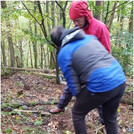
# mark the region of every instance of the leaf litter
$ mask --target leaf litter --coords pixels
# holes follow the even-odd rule
[[[66,108],[64,113],[62,113],[54,115],[44,115],[33,113],[28,112],[22,113],[24,112],[18,112],[14,114],[12,111],[1,111],[1,130],[3,134],[75,134],[74,131],[71,115],[71,109],[73,105],[74,101],[74,97],[72,100]],[[6,103],[10,103],[19,102],[17,103],[25,102],[29,103],[45,101],[50,101],[55,102],[53,101],[58,101],[60,96],[62,95],[62,90],[63,92],[64,85],[60,85],[56,84],[56,80],[54,79],[50,79],[37,76],[33,74],[19,73],[18,72],[11,76],[7,79],[1,78],[1,102],[2,104]],[[120,103],[120,105],[118,111],[118,123],[119,133],[122,134],[132,134],[133,132],[133,107],[130,105]],[[99,122],[99,118],[97,110],[95,109],[90,112],[86,117],[87,131],[91,134],[97,134],[100,129],[103,134],[104,125],[103,127]],[[48,114],[49,109],[50,109],[57,106],[52,103],[50,104],[52,105],[39,105],[29,106],[31,107],[24,105],[19,107],[18,109],[28,110],[35,111],[47,112]],[[28,91],[24,89],[24,84],[20,81],[19,77],[23,78],[29,87]],[[132,98],[132,92],[129,98]],[[128,80],[131,81],[131,79]]]

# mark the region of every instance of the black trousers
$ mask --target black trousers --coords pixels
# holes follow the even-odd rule
[[[66,107],[71,100],[73,95],[72,94],[69,89],[68,86],[65,86],[63,93],[59,100],[59,102],[57,106],[58,108],[63,109]],[[100,119],[99,119],[101,124],[104,124],[103,114],[102,107],[101,105],[97,107]]]
[[[123,95],[125,88],[125,83],[122,84],[114,89],[106,92],[98,93],[93,93],[88,90],[84,88],[81,92],[79,96],[77,98],[73,107],[72,111],[72,115],[75,132],[77,134],[87,134],[85,122],[85,117],[88,113],[89,112],[93,109],[98,107],[98,106],[102,105],[103,115],[105,126],[107,134],[118,134],[117,125],[117,109],[119,105],[121,98]]]

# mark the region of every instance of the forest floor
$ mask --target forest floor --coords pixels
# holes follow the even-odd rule
[[[8,77],[2,77],[1,80],[1,103],[2,108],[1,113],[1,128],[2,134],[74,134],[74,130],[71,115],[71,109],[73,105],[74,101],[74,97],[72,100],[66,108],[64,113],[62,113],[54,115],[49,114],[48,110],[56,106],[55,101],[58,101],[59,98],[62,93],[62,89],[64,88],[64,85],[60,85],[56,84],[56,80],[54,78],[52,79],[44,78],[33,74],[25,73],[20,73],[18,72],[13,75]],[[133,106],[131,105],[120,103],[120,105],[118,111],[118,123],[119,133],[122,134],[132,134],[133,132]],[[99,122],[99,118],[97,110],[95,109],[90,112],[86,117],[86,121],[88,134],[105,134],[104,127]],[[28,103],[32,105],[22,105],[18,107],[14,107],[8,104],[13,104],[15,103],[23,103],[27,104]],[[133,94],[132,90],[130,90],[130,94],[126,96],[122,96],[127,99],[133,99]],[[48,102],[48,101],[52,103],[46,105],[40,104],[35,104],[35,102]],[[22,82],[22,78],[26,83],[27,87],[24,87],[24,83]],[[132,83],[132,79],[127,79],[128,83]],[[131,86],[128,88],[132,88],[132,84]],[[44,114],[40,114],[43,113],[44,111]]]

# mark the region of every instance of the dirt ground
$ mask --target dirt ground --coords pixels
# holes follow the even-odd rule
[[[3,76],[1,79],[1,100],[2,106],[7,103],[30,103],[31,105],[31,106],[25,105],[15,108],[9,106],[5,108],[2,107],[1,114],[1,128],[2,134],[75,134],[74,131],[71,115],[71,109],[73,105],[75,98],[72,99],[72,100],[66,108],[64,113],[62,113],[55,115],[48,114],[48,110],[54,107],[56,107],[55,101],[58,101],[59,98],[62,93],[62,89],[64,88],[64,85],[60,85],[56,84],[56,80],[55,79],[51,79],[45,78],[31,74],[27,73],[15,73],[14,75],[4,78]],[[133,132],[133,106],[131,105],[121,103],[118,110],[118,123],[119,133],[122,134],[132,134]],[[88,134],[105,134],[105,130],[103,126],[99,123],[99,118],[97,110],[95,109],[90,112],[86,117],[86,121]],[[36,105],[32,105],[34,102],[48,102],[48,101],[52,102],[48,105],[42,105],[40,104]],[[44,112],[47,113],[43,115],[39,113],[29,112],[20,112],[19,110],[30,111],[35,111]],[[131,99],[132,101],[132,92],[130,92],[130,94],[126,96],[123,97],[126,99]],[[18,110],[18,112],[13,113],[14,109]],[[24,86],[24,82],[25,80],[26,84],[26,86]],[[132,79],[127,80],[130,82],[131,80]],[[22,79],[24,80],[23,82]]]

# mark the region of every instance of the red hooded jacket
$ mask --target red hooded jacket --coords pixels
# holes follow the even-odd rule
[[[85,16],[89,24],[82,30],[84,30],[86,34],[95,35],[98,39],[104,46],[108,51],[109,53],[111,52],[110,37],[108,27],[102,22],[94,18],[93,17],[90,10],[88,9],[88,5],[86,1],[73,1],[75,2],[71,2],[73,3],[71,4],[69,12],[70,18],[72,20],[82,17],[84,17]]]

